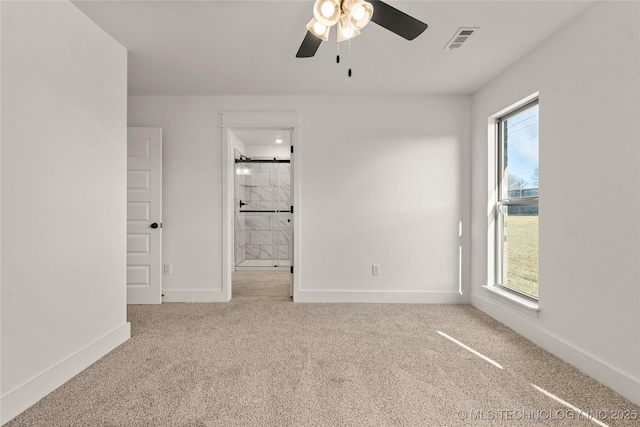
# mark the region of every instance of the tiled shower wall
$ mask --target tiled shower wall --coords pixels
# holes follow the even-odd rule
[[[290,163],[285,163],[236,163],[235,198],[235,264],[253,260],[290,260],[292,236],[289,212],[281,212],[271,213],[267,212],[243,213],[239,210],[290,210]],[[240,200],[247,204],[240,208]],[[243,173],[239,175],[238,170]]]

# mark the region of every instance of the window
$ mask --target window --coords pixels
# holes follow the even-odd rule
[[[497,199],[495,212],[497,216],[496,239],[496,285],[534,300],[538,300],[538,230],[539,160],[538,156],[539,146],[539,126],[538,101],[537,99],[504,115],[497,120],[497,150],[498,156],[497,169]]]

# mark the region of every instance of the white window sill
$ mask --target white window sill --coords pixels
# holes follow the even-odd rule
[[[506,302],[510,305],[525,313],[537,318],[539,314],[540,310],[538,302],[518,295],[500,288],[501,287],[496,286],[482,285],[488,291],[490,295]]]

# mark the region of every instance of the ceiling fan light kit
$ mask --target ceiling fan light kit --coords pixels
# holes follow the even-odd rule
[[[299,58],[306,58],[314,56],[322,41],[327,41],[331,27],[337,24],[338,31],[337,38],[338,42],[349,40],[361,34],[360,30],[371,21],[396,34],[408,40],[412,40],[426,30],[427,24],[420,21],[379,0],[316,0],[313,9],[314,18],[307,25],[307,33],[296,55]]]
[[[373,8],[371,4],[363,0],[316,0],[313,10],[314,17],[307,25],[307,30],[323,41],[327,41],[331,26],[338,24],[338,42],[348,40],[359,35],[361,30],[370,20],[373,14]]]
[[[314,5],[313,11],[315,19],[319,22],[328,27],[330,27],[336,24],[340,18],[341,14],[340,0],[317,0]]]
[[[347,18],[350,26],[354,29],[361,30],[371,19],[373,15],[373,8],[372,4],[363,0],[343,0],[342,3],[343,16]]]
[[[359,29],[355,28],[349,24],[347,16],[342,16],[338,23],[337,41],[340,42],[348,40],[357,36],[361,33]]]
[[[330,26],[326,26],[326,25],[319,21],[314,17],[307,25],[306,27],[309,32],[321,40],[326,41],[328,40],[330,30]]]

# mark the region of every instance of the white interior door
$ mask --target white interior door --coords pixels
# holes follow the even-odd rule
[[[127,304],[161,304],[162,281],[162,128],[150,128],[128,127],[127,220]]]

